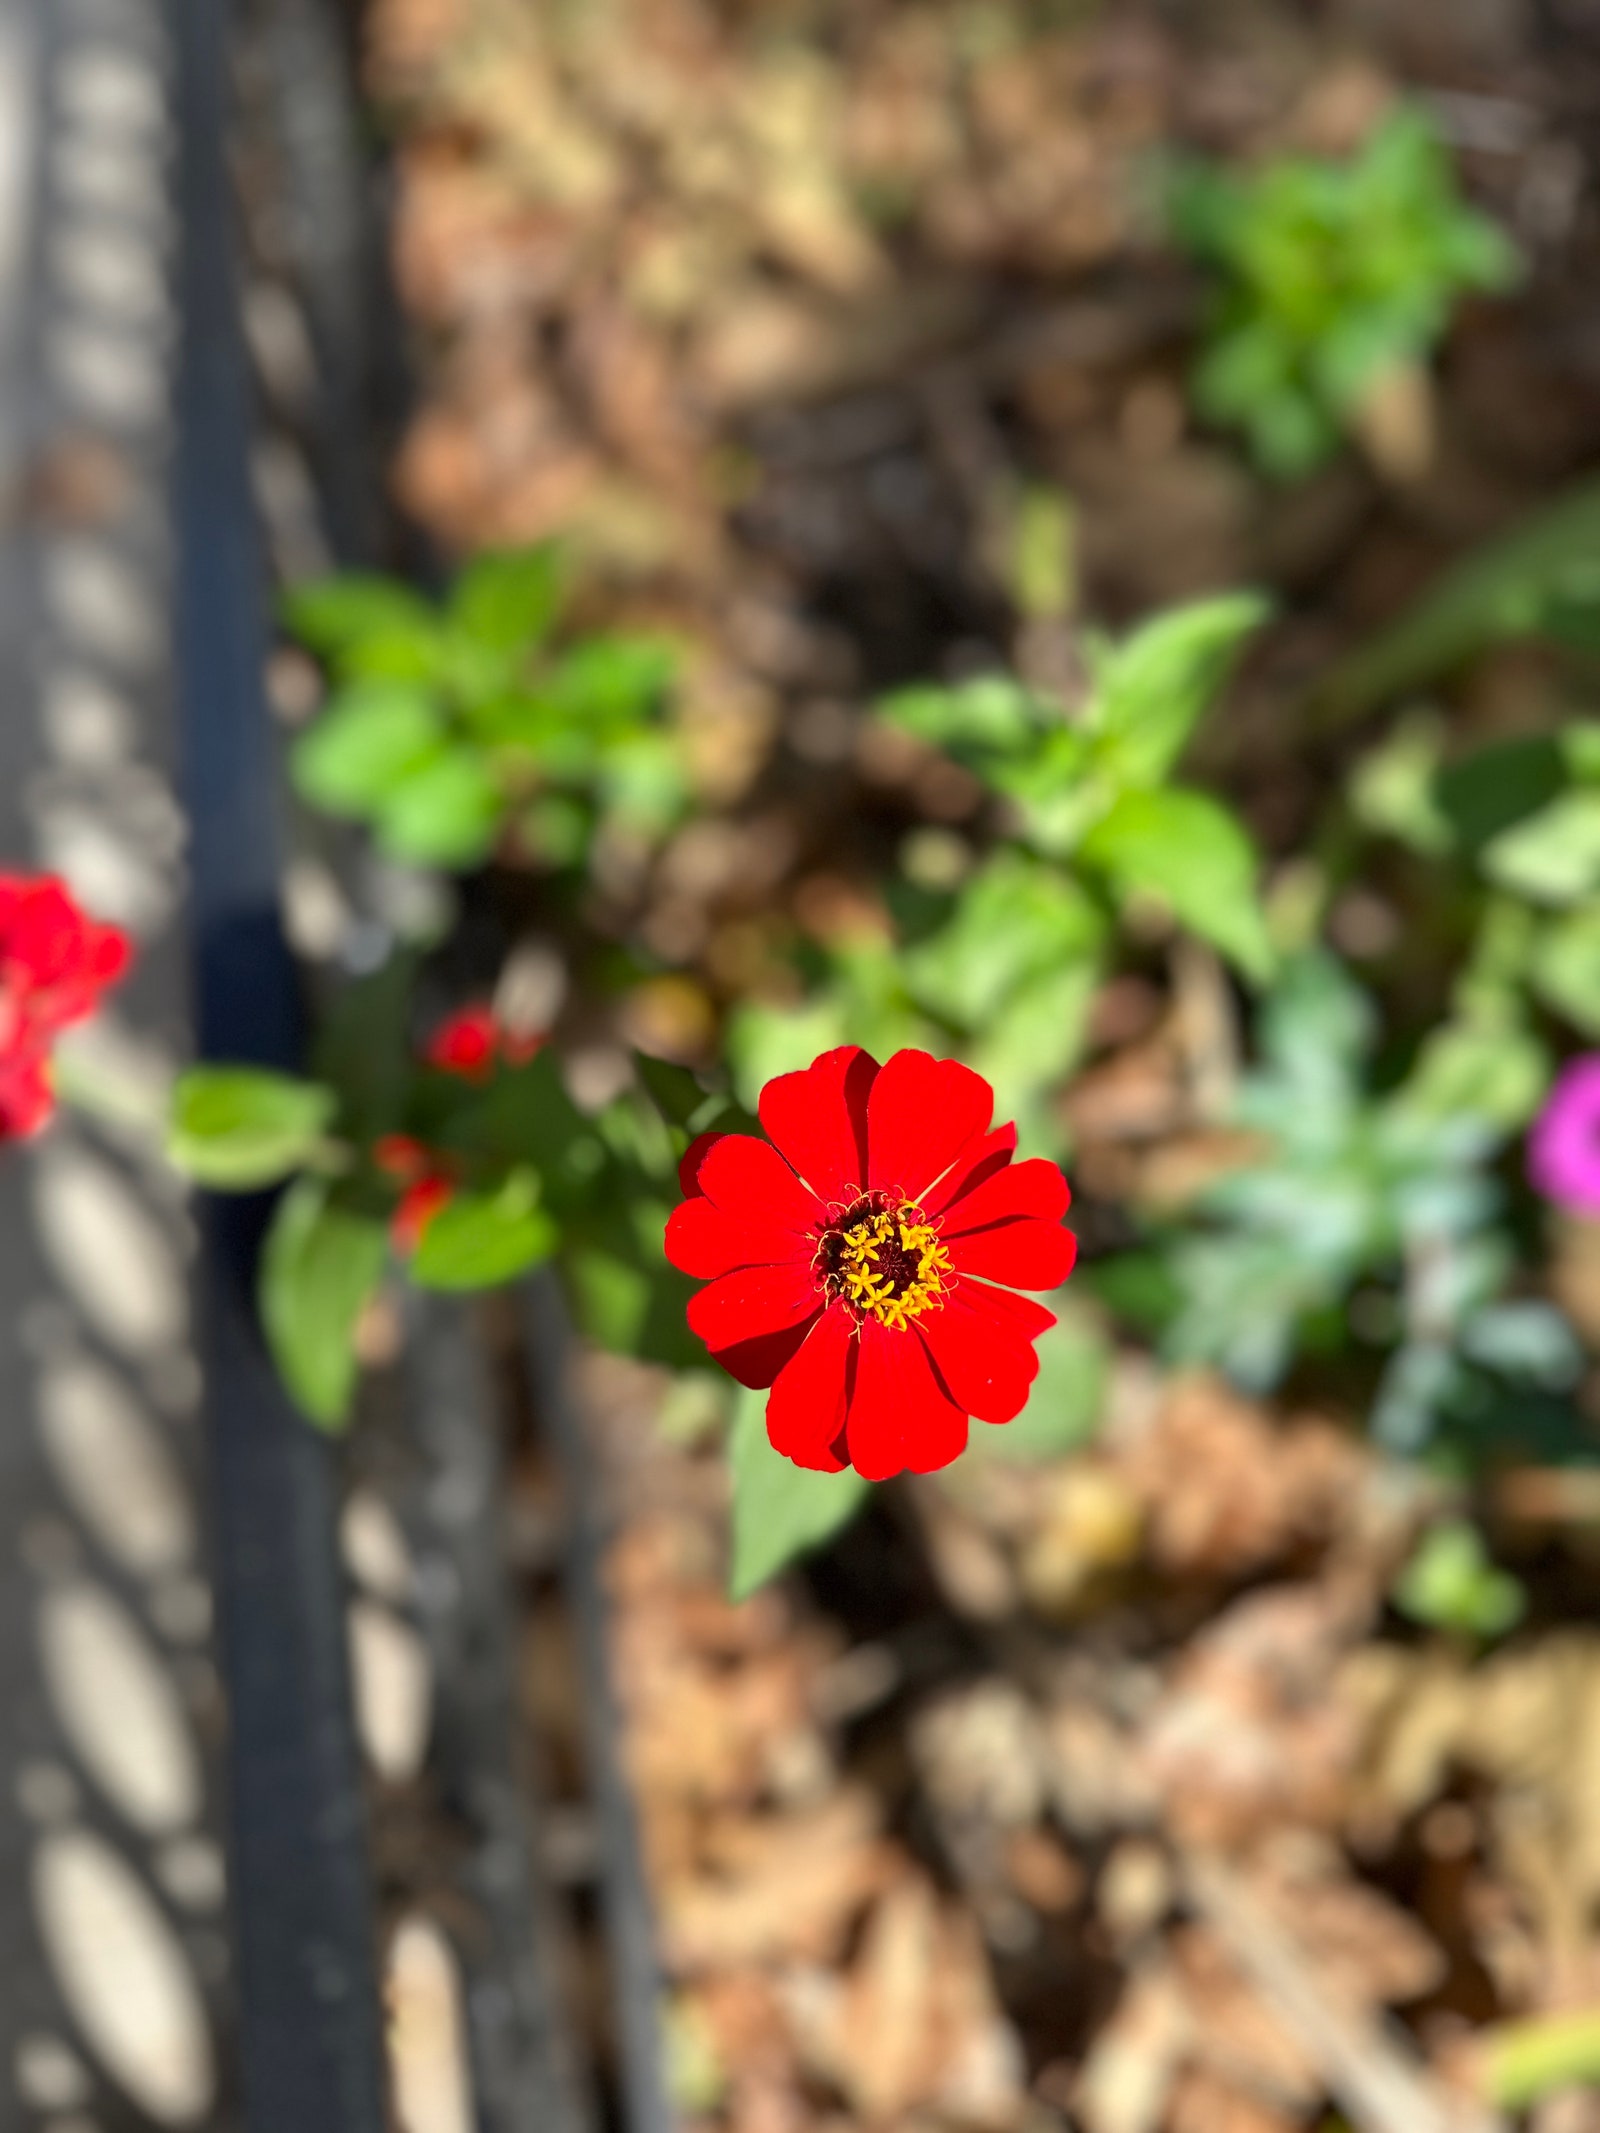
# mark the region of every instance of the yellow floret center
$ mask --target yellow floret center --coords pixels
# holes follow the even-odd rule
[[[942,1306],[952,1270],[937,1229],[912,1202],[893,1206],[858,1205],[824,1238],[822,1257],[830,1287],[862,1316],[870,1315],[892,1330],[905,1330],[914,1319]]]

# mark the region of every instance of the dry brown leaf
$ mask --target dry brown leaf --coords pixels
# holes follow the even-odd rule
[[[1337,1661],[1362,1622],[1347,1600],[1315,1586],[1279,1585],[1237,1600],[1190,1644],[1166,1693],[1140,1731],[1140,1767],[1163,1796],[1172,1826],[1191,1841],[1227,1844],[1258,1835],[1263,1825],[1282,1820],[1332,1826],[1345,1810],[1349,1780],[1363,1740],[1356,1716],[1327,1695]]]
[[[1134,1973],[1111,2018],[1098,2033],[1082,2069],[1075,2098],[1076,2111],[1087,2133],[1153,2133],[1162,2124],[1180,2065],[1193,2035],[1183,1988],[1164,1965],[1150,1964]]]
[[[897,1880],[903,1871],[898,1853],[879,1839],[862,1836],[821,1847],[806,1817],[775,1827],[774,1841],[740,1872],[695,1875],[662,1887],[659,1898],[661,1945],[668,1966],[681,1972],[791,1958],[827,1961],[835,1959],[853,1919],[871,1897]]]
[[[1150,1553],[1161,1568],[1178,1573],[1238,1577],[1280,1559],[1299,1544],[1326,1538],[1347,1515],[1371,1457],[1335,1426],[1314,1417],[1281,1421],[1210,1374],[1182,1375],[1171,1384],[1149,1430],[1132,1445],[1121,1464],[1145,1504]]]
[[[1304,2122],[1299,2115],[1285,2113],[1205,2067],[1186,2068],[1176,2083],[1166,2124],[1168,2133],[1297,2133]]]

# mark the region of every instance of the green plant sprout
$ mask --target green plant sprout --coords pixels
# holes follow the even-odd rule
[[[1582,1368],[1581,1351],[1564,1317],[1550,1303],[1509,1293],[1514,1251],[1500,1224],[1501,1194],[1486,1164],[1507,1132],[1505,1124],[1457,1102],[1441,1107],[1425,1070],[1386,1094],[1372,1094],[1364,1072],[1376,1032],[1372,1005],[1332,956],[1313,951],[1293,959],[1262,1006],[1259,1067],[1242,1081],[1231,1122],[1261,1138],[1262,1156],[1212,1185],[1198,1200],[1199,1220],[1169,1238],[1155,1266],[1137,1259],[1107,1268],[1101,1287],[1114,1304],[1154,1295],[1173,1360],[1215,1362],[1249,1390],[1270,1390],[1306,1348],[1341,1345],[1351,1333],[1384,1359],[1370,1409],[1373,1436],[1395,1452],[1417,1453],[1449,1422],[1466,1434],[1492,1432],[1506,1413],[1570,1391]]]
[[[1121,912],[1157,909],[1214,946],[1254,985],[1270,977],[1275,959],[1257,894],[1258,857],[1247,831],[1222,801],[1172,779],[1184,749],[1267,606],[1251,593],[1193,603],[1153,619],[1118,644],[1089,639],[1087,698],[1078,710],[1002,674],[899,691],[880,704],[877,716],[967,767],[1000,802],[1003,824],[986,853],[950,888],[899,884],[902,940],[869,931],[830,947],[809,1000],[797,1010],[748,1005],[735,1014],[729,1042],[737,1083],[746,1096],[765,1079],[847,1037],[879,1050],[915,1043],[962,1056],[995,1086],[1000,1108],[1041,1151],[1060,1142],[1047,1106],[1081,1053],[1089,1004],[1109,967]]]
[[[1483,889],[1477,941],[1457,989],[1451,1021],[1428,1041],[1442,1074],[1461,1085],[1473,1033],[1477,1034],[1478,1073],[1495,1075],[1500,1094],[1485,1106],[1516,1126],[1533,1113],[1549,1079],[1549,1058],[1531,1028],[1535,1008],[1554,1015],[1590,1042],[1600,1039],[1600,723],[1574,718],[1557,732],[1519,736],[1447,761],[1440,722],[1423,712],[1406,717],[1357,767],[1350,795],[1357,820],[1370,832],[1391,837],[1430,861],[1453,861],[1472,871]]]
[[[1429,1526],[1396,1581],[1392,1596],[1396,1609],[1422,1625],[1475,1639],[1490,1640],[1503,1636],[1520,1621],[1526,1609],[1526,1593],[1517,1578],[1496,1567],[1476,1526],[1458,1518]]]
[[[1180,244],[1216,273],[1214,304],[1192,390],[1199,413],[1220,425],[1242,429],[1258,466],[1276,478],[1302,477],[1332,455],[1368,393],[1386,373],[1425,362],[1449,326],[1454,302],[1465,291],[1500,289],[1513,278],[1517,255],[1499,227],[1461,201],[1449,157],[1425,113],[1405,105],[1386,118],[1347,162],[1288,155],[1244,176],[1197,160],[1180,166],[1172,183],[1171,224]]]
[[[582,865],[597,825],[607,818],[658,835],[680,817],[688,786],[676,740],[659,715],[674,668],[673,650],[655,637],[612,633],[552,644],[564,602],[564,574],[559,550],[548,545],[484,555],[468,565],[441,606],[392,579],[352,574],[320,581],[290,594],[284,612],[289,631],[323,662],[332,684],[328,699],[291,751],[291,771],[298,792],[314,808],[367,824],[381,850],[396,861],[447,869],[475,868],[505,840],[522,859],[554,868]]]

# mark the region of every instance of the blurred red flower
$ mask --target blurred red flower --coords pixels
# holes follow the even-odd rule
[[[966,1066],[903,1049],[883,1066],[852,1045],[767,1084],[758,1111],[770,1140],[709,1132],[690,1146],[679,1169],[686,1197],[667,1223],[666,1255],[678,1269],[708,1284],[689,1303],[689,1326],[741,1384],[770,1389],[766,1422],[773,1447],[799,1465],[834,1472],[849,1464],[869,1480],[945,1467],[965,1449],[970,1417],[1001,1424],[1021,1412],[1039,1365],[1032,1344],[1055,1317],[1013,1289],[1055,1289],[1072,1271],[1077,1240],[1060,1225],[1071,1196],[1060,1168],[1042,1159],[1014,1162],[1016,1127],[991,1128],[993,1089]]]
[[[407,1256],[416,1250],[430,1221],[454,1198],[455,1182],[440,1166],[439,1157],[422,1142],[408,1135],[392,1134],[380,1138],[373,1147],[373,1160],[379,1171],[401,1184],[402,1194],[390,1218],[390,1236],[396,1250]]]
[[[510,1031],[497,1017],[492,1005],[484,1001],[459,1008],[434,1031],[423,1053],[427,1063],[468,1080],[488,1080],[497,1064],[524,1065],[542,1048],[543,1038]]]
[[[32,1134],[47,1121],[55,1107],[49,1072],[50,1044],[60,1030],[92,1014],[103,991],[125,973],[131,957],[131,943],[121,929],[89,920],[58,878],[0,874],[0,1139]]]

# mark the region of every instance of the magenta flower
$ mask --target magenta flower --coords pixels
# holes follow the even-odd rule
[[[1528,1177],[1540,1195],[1577,1213],[1600,1217],[1600,1053],[1589,1053],[1572,1061],[1560,1072],[1543,1109],[1531,1128],[1528,1141]]]

